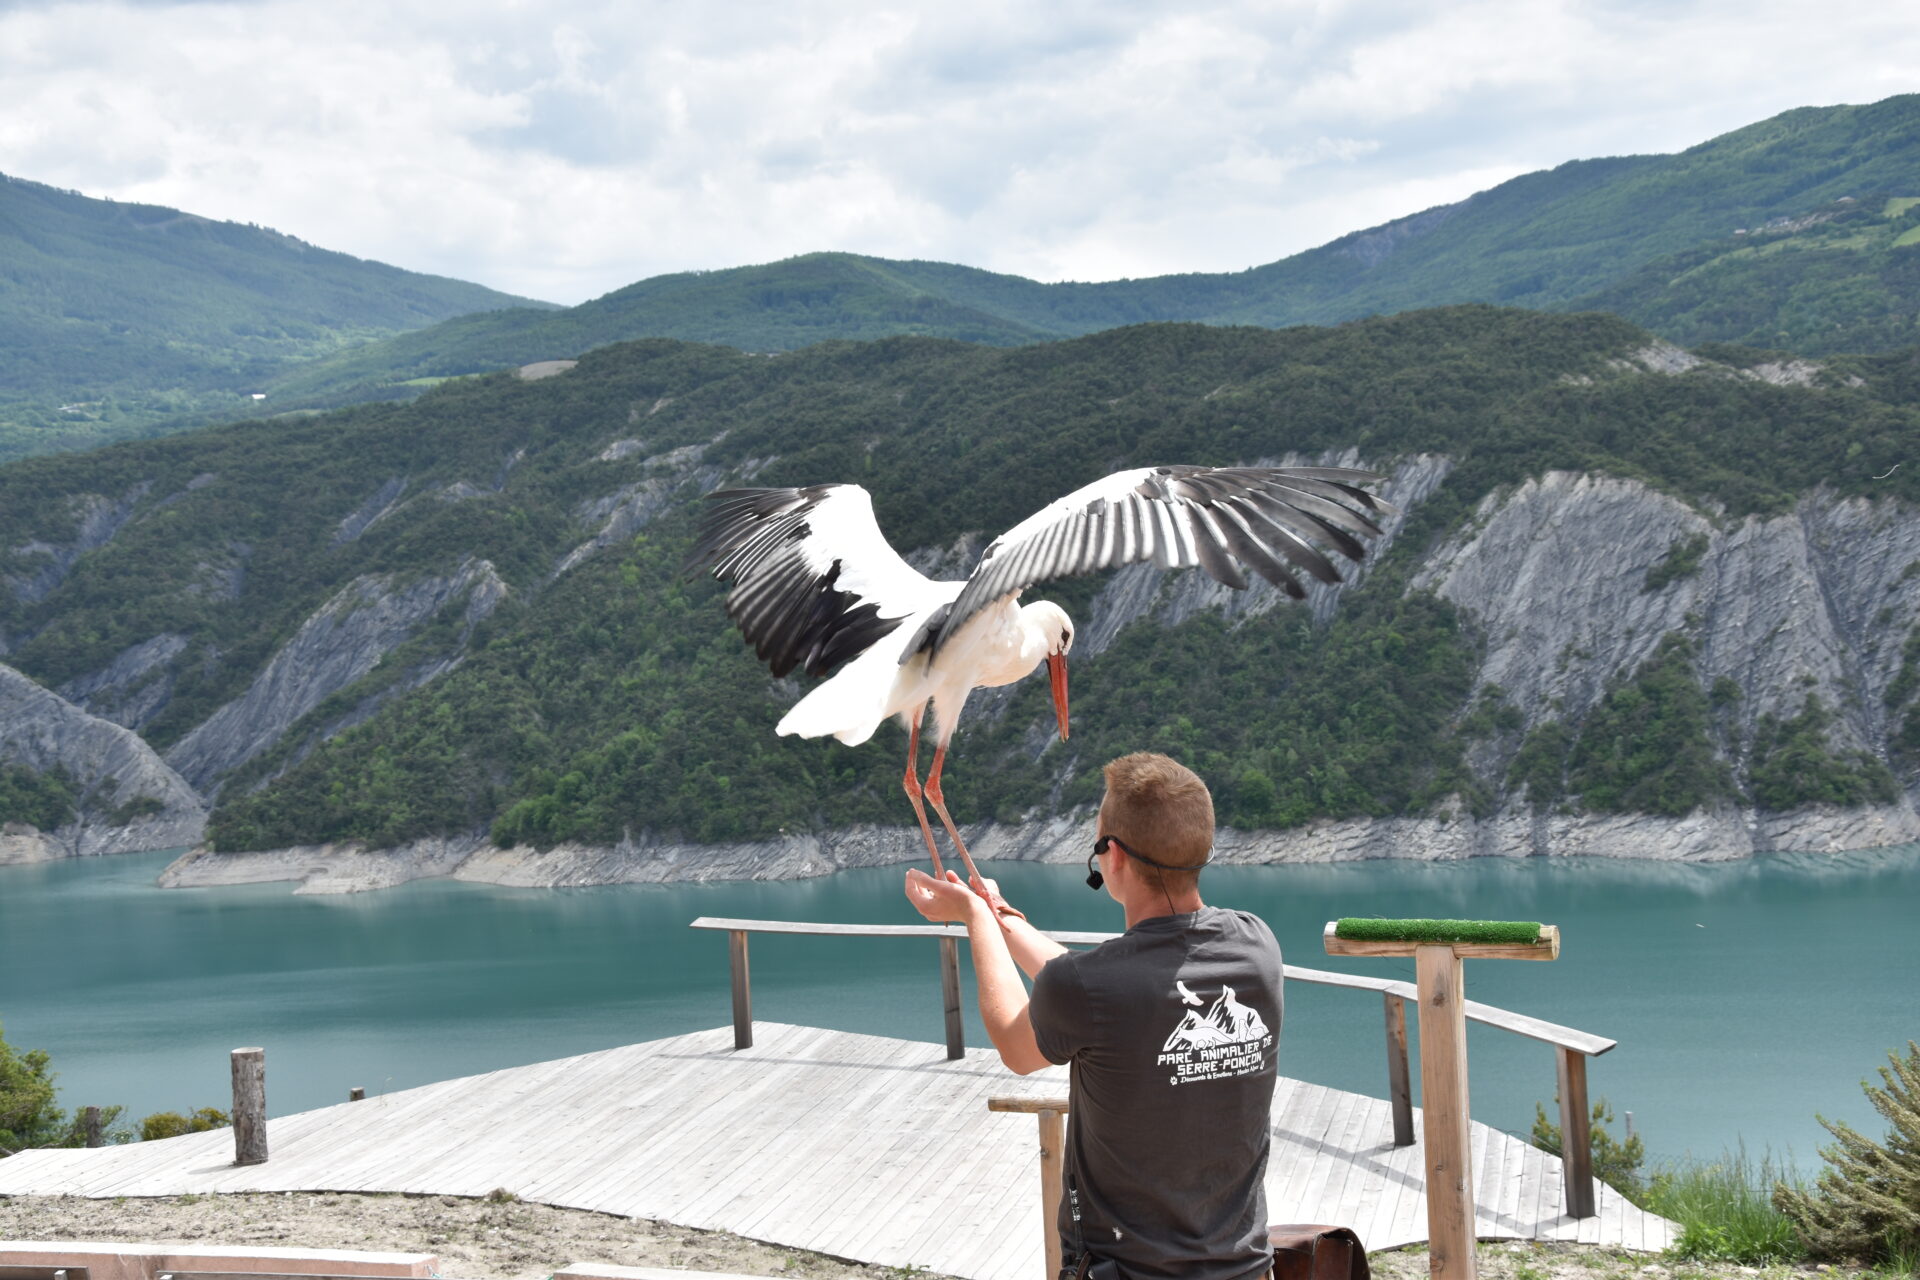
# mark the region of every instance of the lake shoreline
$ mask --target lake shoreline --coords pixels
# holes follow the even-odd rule
[[[358,894],[425,879],[449,879],[519,888],[808,879],[850,869],[926,862],[925,846],[912,828],[864,826],[739,843],[704,845],[644,836],[609,846],[566,843],[547,850],[495,847],[484,832],[426,839],[376,851],[351,842],[234,854],[194,848],[167,866],[156,883],[169,890],[294,881],[296,894]],[[1920,816],[1911,796],[1891,805],[1845,808],[1815,806],[1777,814],[1730,807],[1672,818],[1649,815],[1565,815],[1520,811],[1478,820],[1445,805],[1429,816],[1349,819],[1282,831],[1219,831],[1215,858],[1223,865],[1321,864],[1384,859],[1447,861],[1477,857],[1598,857],[1677,862],[1727,862],[1773,852],[1836,853],[1920,841]],[[1094,839],[1093,814],[1087,811],[1036,823],[971,825],[962,831],[976,858],[1062,864],[1083,860]]]

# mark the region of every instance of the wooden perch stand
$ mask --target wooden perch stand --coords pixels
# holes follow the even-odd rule
[[[1417,974],[1420,1062],[1431,1273],[1435,1280],[1476,1280],[1475,1209],[1472,1176],[1463,960],[1467,958],[1553,960],[1560,954],[1558,927],[1544,924],[1535,943],[1475,942],[1430,942],[1344,939],[1337,936],[1337,922],[1326,923],[1323,944],[1327,955],[1415,957]]]

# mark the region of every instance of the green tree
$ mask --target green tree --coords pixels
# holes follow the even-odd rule
[[[54,1073],[50,1068],[49,1055],[43,1050],[16,1051],[0,1032],[0,1158],[25,1149],[59,1145],[70,1129],[64,1112],[55,1105]]]

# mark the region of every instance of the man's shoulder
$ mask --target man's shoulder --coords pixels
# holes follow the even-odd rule
[[[1239,909],[1208,906],[1189,916],[1179,928],[1152,927],[1162,922],[1149,922],[1149,927],[1131,929],[1084,951],[1067,951],[1049,964],[1063,964],[1061,977],[1070,971],[1083,978],[1111,966],[1124,965],[1146,954],[1169,951],[1184,952],[1198,936],[1229,946],[1270,953],[1277,961],[1280,947],[1268,923],[1256,913]]]
[[[1218,908],[1217,921],[1221,927],[1243,933],[1250,938],[1277,947],[1277,940],[1270,927],[1263,917],[1253,912],[1235,908]]]
[[[1258,914],[1242,909],[1223,907],[1209,907],[1201,918],[1196,921],[1196,926],[1228,942],[1278,952],[1278,943],[1268,923]]]

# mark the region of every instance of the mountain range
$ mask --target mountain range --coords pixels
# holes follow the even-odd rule
[[[0,460],[26,453],[75,448],[260,412],[254,397],[283,369],[349,345],[493,308],[543,305],[456,280],[415,273],[319,248],[266,228],[217,221],[163,207],[97,199],[0,174],[0,418]]]
[[[1080,284],[1048,284],[956,265],[827,253],[758,266],[656,277],[564,311],[465,318],[349,351],[286,374],[276,390],[294,399],[335,404],[389,393],[420,378],[457,375],[576,354],[609,341],[660,335],[762,351],[789,350],[830,338],[862,340],[905,333],[1011,346],[1139,323],[1177,321],[1270,327],[1337,323],[1374,314],[1474,301],[1552,310],[1608,309],[1676,341],[1735,343],[1807,354],[1892,349],[1920,336],[1920,94],[1868,105],[1794,110],[1678,153],[1570,162],[1247,271]]]
[[[663,336],[757,351],[793,350],[816,342],[914,335],[1014,346],[1151,321],[1287,327],[1473,301],[1551,310],[1605,309],[1685,346],[1726,343],[1806,355],[1890,350],[1920,339],[1920,94],[1865,105],[1796,109],[1674,154],[1573,161],[1247,271],[1054,285],[953,264],[821,252],[771,264],[654,277],[565,310],[318,251],[287,237],[163,210],[93,201],[18,182],[0,184],[0,272],[28,281],[38,308],[0,307],[0,336],[26,355],[0,369],[0,457],[159,431],[249,410],[254,390],[276,411],[413,396],[442,379],[568,357],[611,342]]]
[[[781,265],[651,280],[575,309],[472,313],[275,374],[269,402],[367,398],[336,409],[239,422],[0,465],[0,859],[208,840],[206,867],[258,865],[297,875],[395,850],[375,881],[447,872],[524,884],[787,872],[909,857],[896,748],[777,739],[771,728],[802,686],[768,678],[727,624],[716,584],[681,576],[700,494],[727,484],[863,483],[887,535],[923,572],[960,576],[988,538],[1069,489],[1123,465],[1304,460],[1374,468],[1398,516],[1364,571],[1300,605],[1145,565],[1045,589],[1075,617],[1074,736],[1058,742],[1038,683],[976,695],[947,772],[949,798],[989,854],[1048,857],[1098,796],[1100,762],[1127,749],[1172,751],[1214,785],[1227,859],[1607,852],[1702,858],[1784,847],[1858,847],[1920,837],[1920,351],[1908,329],[1919,195],[1901,194],[1920,132],[1920,98],[1791,113],[1679,155],[1572,164],[1249,273],[1051,286],[949,266],[820,255]],[[186,229],[273,258],[271,232]],[[1587,307],[1601,296],[1658,313],[1658,326]],[[1423,308],[1448,288],[1507,300]],[[673,320],[699,332],[622,340]]]

